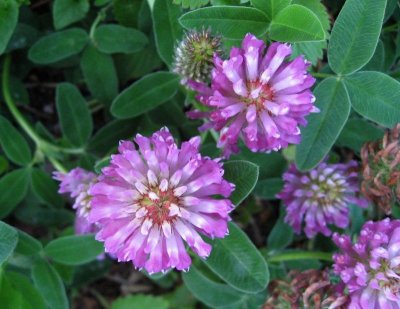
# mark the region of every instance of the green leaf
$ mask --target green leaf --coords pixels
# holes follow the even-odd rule
[[[267,248],[269,251],[274,250],[281,250],[287,247],[293,240],[294,235],[293,230],[289,225],[284,222],[285,212],[283,208],[281,208],[279,217],[273,228],[270,233],[267,240]]]
[[[255,164],[247,161],[235,160],[233,161],[229,161],[224,164],[224,172],[225,170],[224,178],[228,181],[235,184],[235,189],[230,198],[233,203],[237,206],[251,193],[255,186],[257,182],[259,174],[259,167]]]
[[[227,306],[236,304],[240,304],[243,300],[244,295],[234,290],[229,286],[224,284],[218,283],[209,279],[204,275],[195,267],[191,265],[190,271],[182,274],[182,278],[185,284],[185,285],[194,296],[208,306],[215,308],[221,308]]]
[[[58,30],[67,26],[84,18],[89,10],[89,0],[55,0],[54,3],[52,12],[53,16],[54,27]]]
[[[60,277],[54,268],[44,260],[38,260],[35,264],[32,269],[32,276],[34,284],[37,289],[41,294],[49,308],[56,309],[69,309],[68,301],[64,286]],[[76,254],[79,252],[77,250]]]
[[[44,202],[50,206],[55,207],[61,207],[64,205],[64,201],[62,197],[58,193],[58,184],[46,173],[42,170],[38,168],[33,168],[31,176],[32,180],[32,188],[34,193]]]
[[[9,84],[9,88],[12,99],[16,102],[17,105],[29,105],[29,94],[23,82],[19,79],[13,76],[10,76]],[[1,99],[1,94],[0,97]]]
[[[86,32],[79,28],[72,28],[67,30],[56,32],[41,38],[29,49],[28,57],[32,62],[40,64],[51,64],[70,57],[79,53],[84,49],[88,41],[88,36]]]
[[[76,86],[69,83],[62,83],[57,86],[56,93],[56,101],[58,116],[60,120],[61,129],[64,135],[73,145],[78,146],[84,145],[91,135],[93,127],[92,116],[85,100]]]
[[[160,56],[167,65],[172,66],[174,52],[174,48],[178,41],[181,40],[183,30],[181,26],[178,21],[179,17],[182,15],[182,11],[180,7],[174,4],[170,1],[160,0],[155,0],[153,9],[152,14],[153,24],[156,42],[157,49]]]
[[[278,13],[278,15],[272,20],[270,30],[270,38],[277,41],[288,42],[296,42],[319,41],[325,40],[326,36],[322,25],[318,17],[309,9],[300,5],[289,5]]]
[[[94,3],[94,5],[99,7],[104,6],[112,1],[110,0],[95,0]]]
[[[27,47],[32,45],[37,40],[39,35],[39,31],[35,28],[27,24],[26,24],[19,22],[16,26],[12,35],[8,43],[6,50],[6,52],[9,52],[14,50],[23,49]]]
[[[300,55],[304,55],[307,60],[310,61],[313,65],[317,65],[318,60],[322,59],[324,50],[327,46],[327,41],[322,41],[320,42],[301,42],[293,44],[293,50],[292,57],[296,57]],[[312,11],[319,19],[327,37],[329,36],[330,22],[330,17],[325,7],[320,0],[292,0],[292,4],[298,4],[306,7]]]
[[[344,81],[349,93],[351,103],[354,109],[360,114],[366,118],[386,127],[391,128],[400,122],[400,83],[394,79],[383,73],[377,72],[360,72],[353,75],[346,77]]]
[[[137,27],[138,19],[138,15],[141,5],[142,1],[122,0],[113,0],[113,12],[115,17],[119,24],[130,27]]]
[[[95,240],[94,235],[78,235],[61,237],[52,241],[44,248],[45,254],[55,261],[63,264],[70,265],[77,265],[84,264],[96,259],[99,254],[104,253],[104,247],[102,243]]]
[[[0,56],[4,52],[16,26],[18,21],[19,9],[17,3],[13,0],[8,0],[0,2]]]
[[[4,156],[0,155],[0,175],[4,174],[9,168],[9,163],[8,161]]]
[[[141,50],[148,44],[148,40],[145,34],[135,29],[122,26],[118,25],[111,25],[103,25],[97,28],[94,34],[94,39],[97,45],[96,45],[99,50],[107,54],[119,53],[123,53],[127,54],[136,52]]]
[[[68,285],[71,285],[73,281],[76,270],[76,266],[69,265],[63,264],[58,263],[54,261],[52,261],[52,265],[60,276],[63,282]]]
[[[179,20],[182,26],[188,29],[195,28],[200,29],[205,25],[209,26],[214,32],[222,35],[226,38],[233,39],[242,39],[249,32],[257,36],[261,36],[266,33],[269,23],[267,16],[257,9],[246,7],[224,6],[217,6],[198,9],[184,14]]]
[[[344,5],[332,29],[330,41],[328,48],[328,58],[329,64],[333,71],[339,74],[350,74],[358,70],[366,64],[372,57],[378,42],[385,10],[386,0],[347,0]]]
[[[398,1],[396,0],[387,0],[387,3],[385,13],[384,19],[383,23],[385,23],[391,16],[395,10],[397,5],[398,5]]]
[[[259,197],[264,198],[262,199],[272,200],[276,199],[275,195],[280,192],[283,186],[283,180],[280,178],[267,178],[269,179],[265,179],[258,181],[256,186],[254,190],[254,194]]]
[[[293,58],[297,57],[301,55],[305,55],[303,56],[314,65],[317,65],[319,59],[322,59],[323,55],[323,51],[326,47],[328,42],[324,41],[318,41],[316,42],[302,42],[294,43],[292,46],[293,50],[291,58]]]
[[[390,36],[387,36],[383,38],[384,50],[384,60],[383,69],[381,69],[385,72],[389,71],[393,66],[396,60],[397,60],[396,51],[396,41],[391,38]]]
[[[315,88],[314,93],[316,100],[316,106],[320,109],[320,113],[312,114],[308,117],[308,125],[302,129],[302,140],[296,149],[296,165],[301,170],[308,170],[312,168],[322,161],[335,142],[347,120],[350,112],[351,107],[348,94],[346,88],[342,82],[333,77],[324,80]]]
[[[256,8],[264,12],[268,18],[269,20],[273,20],[274,18],[279,12],[290,4],[291,4],[292,0],[250,0],[251,4]]]
[[[0,296],[2,308],[7,309],[35,309],[30,306],[30,305],[28,301],[24,298],[22,294],[15,290],[15,286],[14,288],[11,283],[5,275],[3,275],[0,279],[0,285],[1,287],[0,292]]]
[[[163,64],[162,60],[159,57],[155,47],[154,43],[150,42],[150,45],[146,47],[142,50],[138,52],[129,55],[123,54],[119,54],[115,56],[115,63],[119,78],[121,83],[125,84],[131,79],[137,79],[156,70],[158,70]]]
[[[132,118],[147,112],[165,102],[174,96],[179,86],[179,77],[173,73],[165,72],[158,72],[147,75],[138,81],[135,82],[116,97],[111,107],[111,113],[118,118]]]
[[[0,116],[0,144],[4,152],[9,159],[13,162],[18,165],[28,165],[32,159],[31,151],[27,142],[23,136],[19,133],[5,117]]]
[[[41,242],[36,239],[28,234],[20,230],[18,230],[18,243],[16,248],[15,251],[20,254],[30,256],[28,255],[33,255],[39,253],[42,249],[43,248]]]
[[[45,303],[43,298],[36,288],[35,288],[30,280],[25,276],[19,273],[15,272],[7,272],[6,275],[10,282],[16,290],[22,294],[27,301],[28,299],[30,306],[34,309],[45,309],[46,307]],[[20,308],[23,309],[25,308]]]
[[[138,121],[126,120],[115,120],[110,122],[101,128],[96,133],[90,140],[88,145],[88,149],[94,152],[103,156],[113,148],[117,147],[119,141],[125,139],[132,137],[138,125]]]
[[[169,309],[169,304],[166,300],[161,297],[157,297],[149,295],[142,295],[133,295],[119,298],[115,300],[112,304],[111,309],[123,309],[142,308]]]
[[[19,207],[16,211],[16,215],[18,219],[29,225],[42,225],[50,227],[59,227],[73,224],[75,217],[75,213],[70,210],[65,209],[61,208],[52,208],[42,205],[38,205],[36,200],[34,205],[27,202],[23,204],[23,207]],[[32,193],[30,197],[33,195],[33,198],[37,199]]]
[[[384,133],[383,130],[366,121],[362,119],[349,119],[338,138],[337,143],[341,146],[348,147],[355,151],[359,153],[362,146],[367,142],[376,140],[382,137]]]
[[[102,103],[109,105],[118,94],[118,79],[112,57],[97,50],[93,45],[88,45],[83,53],[80,65],[87,85],[92,95]]]
[[[182,6],[182,8],[186,8],[184,9],[190,8],[190,10],[191,10],[202,7],[206,5],[211,1],[209,0],[173,0],[173,3]]]
[[[376,48],[372,58],[370,60],[361,70],[364,71],[382,71],[385,61],[385,51],[383,42],[380,39]]]
[[[329,34],[328,32],[330,28],[330,17],[325,6],[324,5],[321,1],[322,0],[292,0],[292,4],[297,4],[305,7],[309,9],[317,16],[320,21],[323,28],[327,36]]]
[[[230,222],[229,225],[229,236],[222,239],[215,239],[213,242],[213,248],[210,257],[204,262],[211,270],[232,287],[240,291],[247,293],[254,294],[265,289],[269,281],[269,274],[267,264],[264,258],[244,232],[235,224]]]
[[[184,284],[181,285],[176,287],[172,292],[167,294],[167,295],[164,294],[166,299],[170,302],[170,308],[174,308],[179,309],[179,308],[186,309],[195,309],[195,308],[197,301],[192,294]]]
[[[11,255],[16,247],[16,246],[18,242],[18,234],[16,230],[12,227],[4,222],[0,221],[0,265],[4,263]]]
[[[30,180],[29,173],[29,169],[17,169],[7,174],[0,179],[0,218],[3,218],[9,214],[24,198],[27,192]]]
[[[281,177],[282,173],[286,170],[287,166],[287,162],[281,153],[276,152],[272,152],[268,154],[264,153],[256,153],[252,152],[246,147],[241,147],[241,152],[237,155],[232,155],[231,160],[242,160],[249,161],[259,166],[259,179],[262,179],[272,177]]]

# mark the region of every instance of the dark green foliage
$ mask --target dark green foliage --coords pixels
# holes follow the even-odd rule
[[[1,71],[0,112],[0,219],[0,268],[0,308],[81,308],[90,305],[115,309],[135,308],[176,309],[212,308],[259,309],[265,301],[270,280],[285,278],[289,270],[331,267],[331,256],[336,249],[330,238],[320,236],[310,241],[295,234],[285,220],[285,207],[275,198],[285,185],[281,174],[294,162],[300,170],[310,170],[325,158],[337,162],[359,157],[362,146],[367,142],[381,138],[385,130],[400,122],[400,11],[396,0],[357,0],[335,1],[305,0],[60,0],[51,1],[0,0],[0,67]],[[215,50],[222,59],[227,59],[232,46],[239,46],[244,36],[250,32],[267,42],[280,41],[293,44],[293,58],[302,55],[312,63],[310,71],[317,79],[313,92],[320,112],[307,116],[308,126],[301,127],[302,139],[300,144],[278,152],[254,153],[239,144],[241,151],[227,159],[218,159],[224,165],[224,177],[236,186],[230,198],[237,208],[231,213],[230,234],[223,239],[204,239],[214,247],[206,261],[191,253],[193,264],[189,271],[151,274],[135,271],[130,263],[121,264],[104,254],[104,245],[96,240],[94,235],[74,235],[75,210],[71,208],[71,200],[59,194],[58,183],[51,177],[54,170],[65,172],[78,166],[100,173],[109,163],[121,140],[132,140],[137,133],[148,135],[166,125],[179,143],[200,134],[202,154],[215,158],[221,158],[221,151],[216,146],[216,132],[196,130],[204,123],[186,118],[186,112],[197,104],[194,92],[186,87],[188,78],[209,83]],[[205,33],[214,39],[199,64],[175,58],[178,46],[185,46],[183,38],[198,38]],[[350,206],[351,227],[344,231],[355,239],[364,221],[381,219],[371,204],[366,211]],[[400,219],[400,209],[393,207],[392,216]],[[182,53],[190,56],[193,50],[189,48]]]

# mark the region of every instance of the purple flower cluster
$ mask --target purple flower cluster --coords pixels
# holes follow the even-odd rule
[[[238,140],[240,136],[248,148],[254,152],[267,152],[287,147],[291,143],[296,144],[300,142],[300,131],[299,126],[307,123],[304,117],[319,110],[313,105],[315,99],[310,89],[316,80],[306,71],[310,63],[300,56],[291,61],[287,60],[292,52],[291,45],[273,42],[267,50],[265,43],[251,34],[247,34],[242,43],[242,48],[231,48],[230,59],[224,61],[216,55],[214,59],[214,69],[212,73],[212,80],[210,88],[203,83],[189,82],[190,86],[199,93],[197,99],[212,110],[208,112],[194,111],[187,113],[192,118],[208,118],[209,122],[204,125],[201,130],[212,128],[221,132],[217,147],[224,149],[224,154],[227,158],[232,152],[238,152]]]
[[[76,209],[75,230],[76,234],[81,234],[94,233],[98,231],[97,226],[88,222],[88,215],[91,207],[90,205],[91,197],[88,192],[90,186],[97,181],[97,175],[81,168],[75,168],[67,173],[55,172],[54,175],[54,179],[60,181],[60,187],[58,192],[62,194],[65,193],[70,193],[70,197],[74,199],[73,209]]]
[[[68,173],[54,173],[54,178],[61,182],[59,193],[69,193],[75,200],[73,206],[77,213],[75,225],[76,234],[96,233],[96,239],[105,243],[105,251],[120,261],[131,261],[136,268],[145,269],[150,273],[164,272],[171,269],[187,270],[192,263],[186,245],[202,258],[208,258],[212,248],[201,236],[223,238],[228,234],[228,223],[233,205],[229,198],[235,187],[225,179],[221,160],[202,156],[199,152],[200,138],[196,136],[178,147],[167,128],[163,128],[148,138],[138,134],[133,141],[121,141],[117,154],[111,156],[110,166],[104,167],[100,176],[77,167]],[[211,33],[203,31],[202,37],[192,32],[177,52],[176,70],[186,78],[197,76],[198,81],[190,80],[187,84],[198,92],[198,99],[209,111],[193,111],[188,114],[192,118],[207,118],[208,122],[200,129],[213,129],[221,133],[217,145],[226,157],[237,151],[240,138],[253,153],[275,151],[300,142],[300,125],[306,125],[305,116],[318,111],[314,104],[315,99],[310,89],[316,80],[307,72],[309,63],[301,56],[289,61],[292,50],[289,44],[273,43],[267,48],[264,42],[249,34],[244,38],[241,48],[232,48],[229,59],[224,61],[215,53],[210,87],[200,81],[208,80],[212,52],[219,47],[219,39],[211,39]],[[331,283],[327,272],[309,272],[291,282],[293,292],[273,295],[264,307],[275,306],[277,300],[293,301],[295,295],[298,303],[325,305],[329,303],[332,309],[344,306],[350,296],[350,309],[400,309],[400,220],[386,220],[378,222],[367,222],[363,227],[357,242],[353,245],[349,236],[334,234],[333,239],[342,252],[334,255],[334,270],[342,280],[337,289]],[[362,197],[358,197],[360,191],[357,161],[329,165],[325,160],[309,172],[300,172],[292,163],[284,174],[284,187],[277,197],[281,199],[286,209],[285,221],[299,234],[303,229],[309,239],[319,233],[328,236],[332,234],[329,224],[343,229],[349,225],[349,204],[367,208],[368,202]],[[195,53],[203,57],[201,63],[186,63],[186,56]],[[343,295],[343,285],[348,289],[349,295]],[[196,74],[188,75],[193,68],[197,68]]]
[[[324,162],[320,163],[317,167],[307,172],[300,172],[293,163],[283,175],[285,183],[283,190],[276,196],[282,200],[287,212],[285,221],[292,226],[297,233],[301,232],[303,221],[305,225],[304,231],[308,238],[314,237],[318,232],[328,236],[332,233],[327,224],[332,224],[340,228],[344,228],[348,226],[349,222],[349,204],[354,204],[360,207],[366,207],[368,204],[365,199],[356,197],[355,194],[360,191],[358,174],[356,161],[351,161],[345,164],[328,164]]]
[[[369,221],[363,225],[359,238],[353,245],[350,236],[334,234],[333,239],[342,252],[334,255],[334,270],[341,278],[348,288],[351,299],[349,309],[391,309],[400,308],[400,220],[394,220],[387,219],[377,222]]]
[[[202,259],[208,257],[212,246],[204,241],[200,235],[222,238],[228,234],[227,222],[231,219],[228,214],[234,207],[228,198],[235,187],[223,178],[224,171],[221,162],[199,155],[200,137],[195,137],[178,147],[168,130],[164,128],[147,138],[138,134],[134,140],[138,148],[130,141],[120,142],[119,154],[112,155],[110,166],[104,168],[98,182],[90,188],[89,193],[92,197],[92,207],[89,217],[89,222],[99,224],[100,230],[95,238],[104,242],[106,251],[121,261],[132,261],[136,268],[145,268],[150,274],[174,268],[184,271],[190,267],[191,260],[185,248],[184,240]],[[221,197],[216,200],[215,195]]]

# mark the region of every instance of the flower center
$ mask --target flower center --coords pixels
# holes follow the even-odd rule
[[[157,186],[153,186],[155,187],[150,187],[147,193],[143,194],[141,199],[138,202],[139,205],[145,208],[146,212],[146,217],[151,220],[155,224],[161,225],[165,221],[172,222],[176,217],[176,215],[170,215],[170,209],[172,204],[176,206],[180,204],[180,199],[175,194],[173,189],[168,188],[167,190],[163,191]]]
[[[313,193],[312,199],[316,200],[319,205],[324,206],[328,206],[333,204],[331,203],[340,201],[344,191],[346,191],[344,185],[337,182],[343,178],[339,178],[333,179],[333,177],[321,175],[319,177],[311,181],[308,189]]]
[[[195,61],[211,61],[215,49],[208,41],[203,39],[204,40],[200,40],[197,42],[193,42],[193,57]]]
[[[381,262],[382,266],[376,271],[372,273],[374,277],[379,274],[386,274],[385,278],[378,281],[381,288],[385,290],[389,290],[390,292],[398,297],[400,297],[400,279],[389,275],[388,274],[393,273],[398,276],[400,276],[400,266],[395,269],[391,269],[389,265],[390,262],[386,261]]]
[[[268,84],[264,84],[262,83],[258,80],[254,81],[247,81],[247,84],[246,84],[249,95],[247,97],[243,97],[243,102],[244,102],[249,105],[254,104],[256,107],[258,112],[266,109],[265,105],[266,101],[273,101],[274,97],[274,93],[272,89]]]

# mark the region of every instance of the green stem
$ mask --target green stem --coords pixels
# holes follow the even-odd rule
[[[330,253],[318,251],[312,251],[314,252],[306,251],[296,251],[292,252],[288,252],[275,255],[267,258],[268,262],[280,262],[297,260],[310,259],[315,259],[332,262],[332,254]]]
[[[399,24],[394,24],[383,28],[382,31],[383,32],[388,32],[395,31],[397,32],[399,26],[397,25]]]
[[[20,112],[14,103],[11,94],[9,87],[9,73],[10,69],[11,59],[10,55],[7,55],[4,62],[2,78],[2,84],[4,100],[13,116],[18,123],[24,130],[28,135],[37,145],[41,143],[41,139],[40,138],[33,129]]]
[[[108,309],[112,308],[111,307],[107,300],[98,292],[94,289],[93,288],[89,288],[89,292],[94,296],[103,307],[103,308]]]
[[[89,34],[90,38],[94,41],[94,34],[97,27],[99,23],[103,21],[106,17],[106,12],[111,6],[111,4],[109,4],[99,11],[97,16],[93,23],[92,23]]]
[[[62,173],[67,173],[68,171],[59,161],[54,158],[50,156],[47,156],[48,159],[57,170]]]
[[[324,78],[333,77],[336,75],[332,74],[326,73],[315,72],[311,72],[311,75],[317,78]]]
[[[56,159],[53,159],[49,152],[58,152],[70,154],[80,154],[84,152],[84,148],[68,148],[60,147],[49,142],[43,139],[38,135],[34,129],[24,117],[18,109],[12,97],[9,85],[11,59],[10,55],[7,55],[4,62],[2,76],[2,89],[5,102],[12,115],[17,122],[26,133],[34,142],[37,148],[43,152],[49,159],[51,161]],[[61,163],[57,163],[58,169],[67,170],[62,167]]]
[[[218,143],[219,139],[219,135],[214,129],[210,129],[212,130],[209,130],[210,134],[217,143]]]
[[[94,40],[94,33],[98,25],[104,18],[104,14],[102,14],[102,11],[100,11],[96,18],[91,26],[89,35],[92,40]]]

